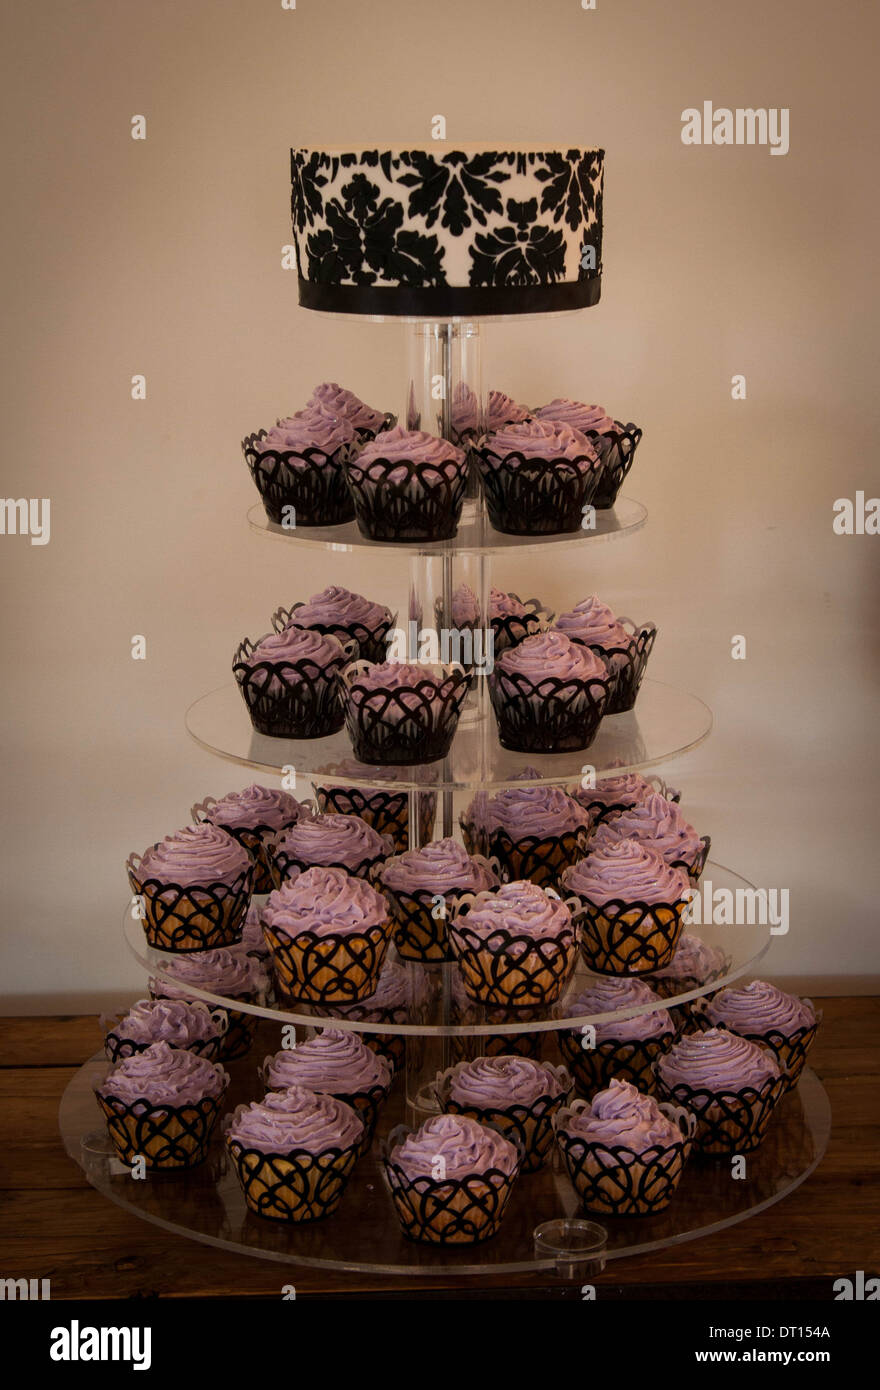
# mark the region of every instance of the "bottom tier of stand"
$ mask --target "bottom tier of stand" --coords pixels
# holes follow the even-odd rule
[[[824,1088],[811,1070],[804,1072],[799,1086],[779,1103],[761,1148],[746,1157],[745,1176],[734,1176],[731,1159],[690,1160],[671,1205],[662,1213],[647,1217],[609,1218],[583,1212],[559,1159],[538,1173],[519,1176],[499,1232],[486,1243],[455,1248],[414,1243],[402,1236],[386,1184],[378,1144],[358,1163],[337,1213],[322,1221],[289,1227],[250,1214],[221,1137],[216,1131],[206,1163],[192,1170],[134,1178],[115,1158],[92,1091],[110,1065],[100,1053],[79,1070],[66,1089],[60,1106],[60,1125],[66,1149],[91,1184],[105,1196],[142,1219],[180,1235],[218,1247],[284,1263],[388,1275],[470,1275],[536,1271],[577,1283],[600,1271],[607,1260],[651,1251],[699,1237],[746,1219],[783,1198],[810,1174],[824,1154],[830,1127],[830,1109]],[[258,1094],[256,1063],[263,1055],[258,1042],[250,1057],[230,1065],[229,1108]],[[379,1124],[380,1133],[418,1118],[406,1104],[401,1084],[390,1095]]]

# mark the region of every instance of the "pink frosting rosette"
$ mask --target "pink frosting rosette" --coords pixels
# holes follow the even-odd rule
[[[121,1061],[110,1071],[97,1089],[98,1095],[141,1112],[166,1106],[178,1108],[195,1105],[207,1098],[220,1097],[228,1083],[228,1077],[222,1067],[184,1049],[171,1047],[167,1041],[161,1040]]]
[[[307,406],[319,409],[341,423],[346,422],[361,434],[368,435],[378,433],[387,418],[384,413],[367,405],[351,391],[334,382],[325,382],[315,387]]]
[[[699,877],[708,848],[708,837],[700,837],[692,826],[687,822],[678,805],[656,792],[644,800],[606,818],[596,829],[593,842],[596,848],[608,846],[617,841],[627,839],[635,840],[658,852],[669,864],[684,866],[693,880]]]
[[[328,456],[332,456],[343,447],[351,445],[357,436],[350,422],[343,418],[336,418],[317,406],[308,406],[304,409],[281,420],[261,438],[257,437],[254,442],[255,449],[259,452],[271,451],[303,455],[307,450],[319,450]],[[296,459],[291,460],[296,467]]]

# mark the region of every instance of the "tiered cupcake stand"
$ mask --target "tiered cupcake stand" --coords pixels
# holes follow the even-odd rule
[[[779,1200],[805,1179],[823,1157],[831,1118],[824,1090],[811,1070],[781,1102],[762,1147],[748,1157],[746,1176],[733,1180],[729,1161],[691,1161],[670,1207],[654,1216],[593,1218],[582,1211],[559,1158],[538,1173],[520,1175],[499,1232],[483,1245],[445,1247],[411,1242],[400,1233],[378,1152],[382,1136],[399,1123],[421,1124],[432,1108],[429,1079],[452,1062],[481,1052],[487,1037],[505,1039],[504,1050],[516,1051],[527,1036],[539,1036],[545,1059],[557,1061],[555,1033],[601,1021],[570,1009],[590,976],[580,964],[560,1003],[523,1019],[488,1017],[479,1006],[457,1009],[456,965],[409,965],[412,1006],[392,1021],[326,1015],[313,1006],[282,1007],[270,998],[234,1007],[260,1017],[257,1042],[249,1056],[232,1064],[228,1107],[261,1094],[256,1068],[265,1054],[280,1047],[282,1025],[301,1031],[325,1025],[393,1038],[406,1061],[381,1117],[373,1150],[359,1162],[339,1210],[325,1221],[289,1226],[250,1215],[218,1131],[206,1162],[197,1168],[134,1179],[115,1159],[92,1092],[109,1065],[99,1052],[78,1072],[61,1101],[60,1124],[67,1150],[99,1192],[145,1220],[202,1242],[285,1263],[384,1274],[467,1275],[532,1271],[577,1282],[612,1259],[675,1244],[741,1221]],[[509,752],[499,742],[483,679],[478,678],[446,760],[398,771],[392,788],[408,793],[410,846],[420,843],[420,796],[436,795],[435,836],[454,834],[456,806],[480,789],[492,792],[516,782],[527,766],[545,783],[571,787],[592,767],[597,775],[657,767],[700,743],[711,730],[711,714],[701,700],[647,678],[632,712],[605,718],[595,741],[584,753],[535,755]],[[480,497],[471,496],[454,540],[393,546],[409,566],[409,594],[398,623],[419,614],[424,625],[451,626],[452,593],[464,581],[476,591],[484,615],[488,610],[492,559],[540,549],[550,564],[558,548],[592,547],[637,531],[647,519],[642,505],[624,495],[612,509],[596,512],[595,528],[558,536],[507,536],[491,529]],[[237,686],[231,682],[197,699],[186,713],[187,730],[202,747],[237,764],[276,774],[295,767],[298,796],[305,782],[373,788],[383,785],[376,773],[352,774],[347,734],[302,741],[268,738],[254,732]],[[451,438],[449,403],[463,386],[481,396],[478,324],[449,321],[413,325],[407,401],[424,428]],[[666,1007],[679,1004],[753,971],[771,943],[767,926],[701,927],[702,938],[725,953],[723,974],[663,1001]],[[367,569],[372,552],[390,547],[364,539],[354,522],[332,527],[285,530],[267,520],[259,503],[247,515],[252,528],[296,553],[304,548],[359,552]],[[124,939],[142,966],[161,980],[175,959],[147,946],[141,923],[125,908]],[[729,869],[710,861],[704,873],[718,889],[751,886]],[[446,387],[439,401],[426,387],[439,373]],[[306,596],[305,581],[299,580],[278,597]],[[229,1000],[194,988],[193,993],[217,1006]],[[641,1012],[634,1008],[604,1020]]]

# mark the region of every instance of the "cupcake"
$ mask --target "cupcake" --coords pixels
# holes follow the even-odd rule
[[[624,712],[633,707],[657,633],[656,625],[650,623],[637,627],[627,619],[618,619],[609,607],[594,596],[581,600],[571,611],[560,614],[555,621],[554,628],[565,633],[571,640],[589,647],[604,663],[612,679],[612,688],[606,711],[609,715]]]
[[[702,1004],[701,1012],[711,1025],[726,1028],[737,1035],[770,1048],[776,1057],[790,1089],[796,1085],[803,1070],[808,1052],[815,1038],[821,1018],[811,1001],[788,993],[765,981],[756,980],[747,985],[723,988]]]
[[[563,872],[560,880],[565,891],[572,895],[581,931],[581,951],[586,964],[597,973],[613,975],[643,975],[661,968],[670,962],[682,930],[683,914],[690,900],[690,883],[684,871],[667,863],[660,855],[637,840],[621,839],[599,845],[600,826],[591,841],[588,856]]]
[[[446,928],[447,920],[464,894],[473,894],[498,885],[498,875],[484,858],[470,855],[457,841],[447,837],[386,860],[377,872],[377,883],[389,902],[395,921],[395,943],[398,954],[402,959],[421,961],[443,961],[451,957]]]
[[[488,395],[486,421],[487,431],[491,434],[508,425],[520,423],[528,419],[531,413],[528,407],[519,404],[503,392],[498,390],[491,390]]]
[[[273,633],[263,637],[254,645],[246,638],[237,648],[232,668],[254,728],[260,733],[272,737],[312,739],[326,736],[341,728],[343,720],[336,677],[355,652],[355,644],[344,645],[336,638],[307,628],[290,627],[279,633]]]
[[[365,445],[346,465],[346,474],[360,530],[369,539],[384,541],[437,541],[451,538],[456,534],[467,482],[467,459],[465,453],[447,440],[419,431],[396,426]]]
[[[297,1085],[320,1094],[331,1095],[352,1107],[362,1120],[364,1128],[359,1150],[363,1154],[369,1149],[379,1112],[387,1097],[395,1073],[387,1061],[369,1048],[357,1033],[336,1029],[325,1029],[290,1049],[284,1049],[265,1059],[261,1074],[267,1090],[276,1091]]]
[[[308,401],[307,408],[319,409],[338,421],[346,421],[353,427],[359,440],[366,442],[394,423],[393,417],[366,404],[351,391],[334,382],[326,382],[317,386]]]
[[[410,1239],[435,1244],[471,1244],[491,1238],[498,1229],[520,1166],[520,1155],[514,1144],[496,1131],[465,1116],[442,1114],[428,1119],[416,1133],[394,1130],[389,1137],[384,1164],[392,1199],[404,1234]]]
[[[555,1121],[557,1139],[570,1177],[585,1210],[613,1216],[653,1214],[667,1208],[674,1194],[691,1148],[695,1124],[694,1117],[682,1109],[656,1100],[625,1081],[613,1080],[590,1101],[579,1100],[557,1114]]]
[[[141,1157],[148,1169],[168,1169],[194,1166],[205,1159],[212,1132],[230,1079],[222,1067],[185,1049],[173,1048],[165,1041],[158,1041],[115,1064],[95,1090],[98,1103],[105,1116],[110,1136],[120,1160],[128,1167]]]
[[[228,833],[242,845],[251,857],[254,865],[253,892],[257,894],[268,893],[272,889],[269,840],[272,836],[296,823],[302,809],[299,802],[287,792],[253,784],[241,791],[228,793],[219,800],[210,797],[191,808],[194,822],[207,822]]]
[[[341,677],[345,723],[357,758],[366,763],[393,763],[404,765],[432,762],[447,756],[470,684],[470,675],[456,663],[387,662],[376,665],[356,661],[347,667]]]
[[[161,950],[176,952],[197,951],[237,941],[252,892],[253,868],[249,853],[221,829],[208,824],[185,827],[147,849],[143,855],[132,854],[126,863],[131,890],[142,904],[144,928],[149,945]]]
[[[193,953],[166,966],[162,976],[150,980],[150,994],[154,998],[199,1002],[199,996],[192,990],[202,990],[223,1000],[249,1004],[256,1002],[264,991],[268,982],[258,962],[242,952],[240,946]],[[221,1060],[232,1061],[247,1054],[253,1042],[257,1017],[250,1011],[226,1007],[227,1023],[219,1054]]]
[[[524,639],[548,628],[551,621],[551,615],[545,611],[537,597],[523,602],[517,594],[492,587],[490,592],[489,617],[493,635],[493,651],[495,657]]]
[[[488,679],[490,697],[498,726],[499,739],[503,747],[521,751],[551,753],[587,749],[594,739],[607,706],[613,682],[602,660],[586,647],[571,641],[564,633],[551,630],[531,636],[500,654]]]
[[[691,992],[721,978],[727,970],[729,959],[723,950],[706,942],[695,934],[683,932],[679,938],[674,954],[668,964],[650,976],[650,984],[662,998],[667,999]],[[678,1034],[691,1024],[694,1000],[670,1007],[669,1012]]]
[[[297,1222],[311,1221],[331,1215],[339,1205],[356,1162],[363,1133],[363,1121],[350,1106],[328,1094],[318,1094],[296,1084],[283,1091],[271,1091],[261,1101],[239,1106],[227,1120],[225,1128],[226,1143],[248,1207],[254,1214],[274,1220]]]
[[[391,765],[380,766],[365,764],[353,758],[343,760],[331,767],[334,776],[356,776],[360,779],[376,779],[377,786],[364,786],[313,784],[318,811],[324,813],[332,812],[358,816],[379,834],[390,839],[395,852],[402,854],[410,845],[409,813],[411,794],[408,790],[384,785],[413,777],[411,770]],[[435,791],[421,790],[415,793],[419,844],[432,839],[437,800]],[[420,774],[417,780],[429,783],[434,773]]]
[[[558,398],[535,411],[536,419],[561,422],[586,434],[599,453],[602,467],[593,502],[598,509],[613,507],[623,481],[632,465],[635,450],[642,437],[642,430],[632,424],[625,425],[612,419],[602,406],[585,404],[564,398]]]
[[[269,431],[262,430],[245,438],[242,443],[245,459],[270,520],[288,529],[337,524],[351,520],[354,515],[354,506],[345,481],[344,462],[357,443],[357,433],[348,419],[334,416],[314,404],[282,420]]]
[[[372,869],[387,858],[392,848],[390,840],[378,833],[357,815],[321,814],[301,817],[297,824],[274,839],[271,853],[273,873],[277,887],[287,878],[315,866],[340,868],[353,875],[366,878]]]
[[[660,996],[641,979],[608,977],[591,981],[572,1003],[558,1006],[568,1016],[599,1016],[592,1026],[594,1045],[589,1045],[588,1028],[560,1031],[558,1035],[560,1051],[573,1076],[575,1086],[581,1095],[588,1097],[605,1088],[615,1077],[630,1082],[643,1092],[652,1093],[654,1089],[653,1063],[660,1054],[670,1048],[676,1036],[670,1014],[660,1006]],[[637,1007],[648,1010],[627,1018],[605,1020],[600,1016]]]
[[[451,437],[454,443],[463,449],[468,449],[482,432],[482,411],[479,397],[465,381],[459,380],[453,389],[450,405]]]
[[[628,773],[599,779],[594,787],[575,786],[570,793],[587,811],[593,828],[605,819],[610,819],[615,813],[647,802],[650,797],[659,791],[670,801],[678,801],[680,793],[671,791],[661,779],[647,779],[637,773]]]
[[[659,853],[668,864],[685,869],[693,885],[698,882],[707,858],[711,842],[708,836],[700,837],[695,830],[685,819],[678,805],[656,792],[644,801],[606,817],[596,830],[592,844],[597,849],[624,839],[635,840]]]
[[[483,1056],[462,1062],[437,1077],[434,1089],[441,1108],[448,1113],[466,1116],[517,1140],[522,1150],[522,1172],[533,1172],[544,1166],[553,1143],[552,1119],[571,1088],[571,1078],[564,1069],[514,1054]]]
[[[599,480],[602,464],[595,446],[586,435],[563,424],[550,421],[531,420],[503,427],[489,435],[477,453],[490,522],[496,530],[510,534],[532,535],[555,534],[579,531],[584,520],[586,507],[591,503]]]
[[[146,1050],[155,1042],[165,1042],[172,1048],[185,1049],[212,1061],[218,1059],[228,1022],[227,1016],[223,1010],[211,1010],[206,1003],[164,999],[140,999],[122,1016],[102,1016],[100,1022],[104,1035],[105,1054],[112,1063]]]
[[[449,936],[467,994],[475,1002],[517,1009],[555,1003],[573,970],[577,954],[576,936],[569,908],[556,897],[529,881],[512,881],[497,889],[480,891],[472,901],[463,901],[448,925]]]
[[[274,969],[283,995],[316,1004],[347,1004],[366,1000],[375,992],[393,926],[386,900],[364,880],[336,867],[314,867],[291,877],[269,896],[261,915],[265,939],[272,953]]]
[[[490,797],[478,793],[464,812],[461,822],[465,841],[498,861],[503,878],[528,879],[543,886],[556,885],[563,869],[583,856],[587,847],[588,818],[582,807],[562,788],[542,784],[510,787]]]
[[[273,626],[278,633],[290,627],[305,628],[334,637],[344,645],[357,642],[357,656],[370,661],[381,661],[385,659],[388,634],[394,624],[395,616],[390,609],[339,586],[331,585],[305,602],[295,604],[289,609],[279,608],[273,616]]]
[[[773,1051],[725,1030],[712,1028],[704,1032],[687,1033],[655,1063],[658,1095],[683,1105],[697,1116],[695,1148],[703,1154],[727,1154],[753,1151],[760,1144],[775,1106],[787,1087]]]
[[[451,615],[453,627],[459,630],[474,629],[479,627],[481,623],[481,612],[478,598],[472,588],[464,582],[453,591],[451,601]]]

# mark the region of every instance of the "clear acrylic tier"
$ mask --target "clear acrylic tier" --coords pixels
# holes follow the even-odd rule
[[[498,1233],[484,1243],[460,1247],[427,1245],[405,1239],[396,1220],[379,1153],[379,1140],[357,1164],[338,1210],[325,1220],[289,1226],[250,1214],[220,1134],[215,1132],[206,1162],[193,1169],[134,1178],[116,1161],[93,1094],[109,1064],[98,1054],[76,1073],[62,1097],[59,1119],[66,1150],[95,1188],[129,1212],[168,1231],[222,1248],[288,1264],[382,1275],[457,1276],[536,1271],[578,1284],[600,1271],[607,1261],[657,1250],[716,1232],[758,1213],[792,1192],[813,1171],[825,1151],[830,1128],[830,1111],[824,1089],[812,1071],[806,1070],[797,1089],[781,1100],[760,1149],[748,1156],[745,1177],[733,1180],[729,1159],[709,1161],[690,1158],[670,1207],[657,1215],[614,1218],[584,1214],[565,1171],[555,1159],[539,1172],[519,1175]],[[257,1047],[251,1057],[231,1065],[232,1084],[225,1104],[228,1109],[261,1094],[255,1063],[263,1054]],[[381,1136],[408,1118],[401,1089],[393,1090],[378,1122]]]
[[[540,754],[513,752],[501,747],[492,713],[472,707],[469,718],[461,720],[449,757],[436,762],[395,769],[393,783],[395,789],[495,789],[517,783],[526,768],[535,768],[541,781],[561,785],[580,783],[590,767],[597,775],[649,768],[694,748],[706,738],[712,727],[711,710],[697,697],[664,683],[645,679],[633,711],[605,717],[590,748],[572,753]],[[352,767],[353,752],[346,730],[322,739],[295,740],[269,737],[255,732],[237,685],[229,683],[197,699],[186,712],[186,728],[194,740],[211,753],[259,771],[277,774],[293,767],[298,779],[364,787],[389,785],[380,765],[375,772]]]

